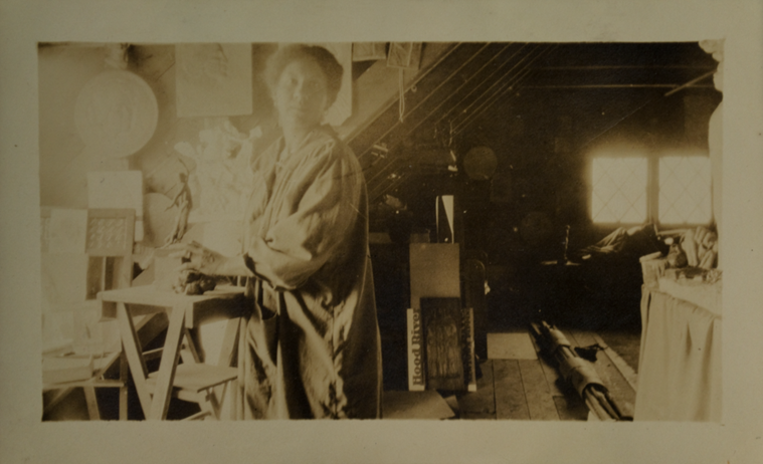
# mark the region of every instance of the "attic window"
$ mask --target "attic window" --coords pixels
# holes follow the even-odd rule
[[[644,156],[619,157],[600,156],[592,158],[592,178],[591,217],[594,223],[605,224],[639,224],[650,221],[665,225],[708,225],[712,220],[711,179],[711,166],[709,157],[705,156]]]
[[[668,156],[659,158],[659,222],[670,224],[708,224],[712,219],[711,190],[711,168],[709,156]]]
[[[640,223],[645,221],[647,217],[647,187],[648,161],[646,157],[611,158],[605,157],[598,157],[593,159],[592,173],[593,177],[593,188],[591,209],[593,221],[597,223]]]

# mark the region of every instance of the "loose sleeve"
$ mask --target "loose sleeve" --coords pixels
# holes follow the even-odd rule
[[[333,143],[324,146],[312,157],[308,166],[303,166],[291,176],[288,191],[281,200],[294,205],[280,205],[280,209],[287,208],[288,213],[280,216],[263,235],[251,237],[246,253],[250,269],[257,275],[266,279],[273,285],[286,289],[293,289],[299,287],[331,258],[352,231],[357,219],[361,185],[360,173],[351,153],[341,153],[342,148]]]

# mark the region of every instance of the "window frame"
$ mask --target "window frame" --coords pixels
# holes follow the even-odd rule
[[[710,219],[706,222],[700,223],[660,222],[659,217],[660,177],[659,169],[660,159],[664,157],[706,157],[710,163],[709,151],[705,150],[700,150],[688,152],[682,150],[654,152],[640,151],[630,151],[623,153],[611,153],[607,150],[601,150],[588,156],[586,166],[586,178],[589,189],[587,197],[587,211],[588,219],[594,227],[602,229],[614,229],[620,227],[633,227],[646,223],[650,223],[664,229],[674,228],[679,229],[701,226],[707,227],[715,224],[712,170],[711,164],[710,189],[708,193],[710,204]],[[646,205],[646,219],[642,222],[596,222],[593,217],[593,195],[594,191],[593,174],[593,164],[595,159],[606,158],[616,159],[621,158],[632,158],[634,157],[645,158],[647,162]]]
[[[588,219],[596,226],[600,226],[604,228],[615,228],[623,226],[630,226],[644,223],[642,222],[607,222],[603,221],[599,222],[595,221],[593,217],[593,195],[594,189],[593,168],[594,160],[603,158],[610,159],[643,158],[647,158],[642,154],[628,153],[626,154],[610,154],[593,156],[589,157],[588,164],[587,182],[590,187],[587,200]],[[650,199],[649,195],[651,172],[650,162],[647,159],[646,200],[646,217],[644,221],[648,221],[650,216]]]

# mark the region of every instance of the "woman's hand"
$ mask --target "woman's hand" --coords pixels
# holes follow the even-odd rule
[[[194,271],[206,275],[221,275],[220,271],[224,269],[229,258],[219,253],[209,249],[194,241],[187,244],[176,244],[169,247],[173,252],[170,257],[177,258],[181,258],[183,264],[178,268],[178,272],[187,270]]]

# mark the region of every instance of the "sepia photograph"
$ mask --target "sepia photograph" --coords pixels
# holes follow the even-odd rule
[[[604,8],[596,32],[558,34],[550,22],[541,33],[502,31],[497,20],[483,20],[491,31],[446,32],[422,19],[418,33],[368,34],[351,25],[339,34],[272,29],[247,30],[243,17],[230,23],[238,33],[221,34],[214,20],[192,32],[186,26],[156,35],[158,18],[136,27],[117,20],[111,34],[107,26],[24,34],[25,87],[36,99],[23,112],[24,136],[33,142],[15,162],[31,185],[3,188],[4,216],[23,215],[24,284],[17,283],[2,311],[3,347],[22,342],[22,358],[3,354],[3,371],[22,381],[24,402],[3,401],[3,430],[15,421],[41,448],[29,452],[11,444],[10,462],[98,462],[116,455],[121,462],[260,458],[263,462],[504,462],[513,449],[521,462],[616,462],[651,462],[664,454],[685,462],[747,462],[760,451],[762,398],[748,395],[760,383],[753,325],[760,265],[756,265],[761,190],[754,181],[761,119],[760,85],[744,55],[761,50],[728,26],[708,26],[707,11],[685,32],[639,34]],[[3,232],[5,288],[12,288],[21,250],[13,251],[13,232]],[[4,154],[18,148],[7,88],[2,95]],[[294,16],[305,22],[328,15],[307,6]],[[75,436],[84,444],[68,456],[60,453]],[[419,13],[437,5],[424,1],[409,11]],[[760,14],[760,6],[740,0],[738,4]],[[2,392],[20,393],[4,380]],[[458,16],[455,3],[442,9]]]
[[[219,44],[39,43],[41,249],[43,310],[43,420],[240,419],[302,419],[325,418],[629,421],[636,420],[721,421],[721,271],[718,239],[721,223],[722,40],[678,43],[611,43],[426,42],[388,45],[389,58],[352,59],[351,51],[369,44]]]

